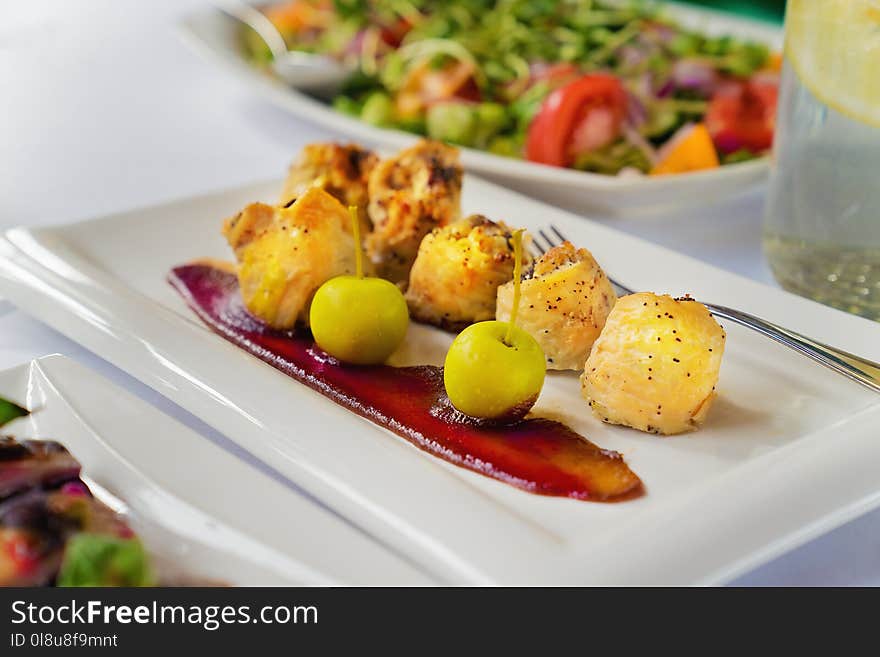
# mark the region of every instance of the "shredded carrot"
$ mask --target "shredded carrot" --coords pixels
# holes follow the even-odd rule
[[[266,11],[266,15],[273,24],[283,33],[295,34],[308,28],[326,26],[332,7],[329,3],[322,0],[317,2],[308,0],[293,0],[286,3],[269,7]]]

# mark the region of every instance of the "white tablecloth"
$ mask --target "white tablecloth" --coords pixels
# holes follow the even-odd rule
[[[246,94],[238,83],[195,57],[179,40],[174,25],[183,14],[205,3],[192,0],[5,0],[0,3],[0,227],[67,222],[278,176],[302,144],[334,136]],[[772,278],[760,253],[761,189],[715,207],[690,210],[665,215],[609,220],[616,227],[772,285]],[[880,512],[871,513],[740,578],[736,583],[747,585],[849,584],[880,585]],[[8,367],[48,353],[63,353],[91,367],[245,459],[250,457],[186,412],[121,371],[0,300],[0,367]]]

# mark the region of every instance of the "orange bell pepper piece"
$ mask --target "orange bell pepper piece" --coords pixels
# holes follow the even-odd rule
[[[775,72],[780,72],[782,68],[783,62],[783,55],[779,52],[771,52],[769,57],[764,69]]]
[[[705,125],[701,123],[694,126],[690,133],[673,146],[663,159],[656,163],[649,175],[661,175],[674,174],[716,168],[720,166],[717,152],[710,134]]]

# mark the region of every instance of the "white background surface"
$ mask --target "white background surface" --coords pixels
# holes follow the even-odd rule
[[[248,95],[241,86],[196,58],[178,39],[174,26],[179,17],[204,2],[176,0],[0,0],[0,227],[67,222],[280,175],[300,146],[306,142],[335,137]],[[612,221],[616,227],[756,279],[773,284],[760,252],[761,189],[714,207]],[[735,581],[745,585],[849,584],[880,585],[880,510],[851,523]],[[0,368],[53,352],[62,352],[94,368],[208,437],[244,457],[229,441],[131,378],[0,300]]]

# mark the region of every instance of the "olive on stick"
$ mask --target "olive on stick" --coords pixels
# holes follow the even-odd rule
[[[514,287],[514,298],[509,322],[492,320],[475,323],[464,330],[456,337],[447,354],[444,367],[444,382],[447,394],[453,406],[461,412],[472,417],[502,421],[513,421],[524,417],[534,404],[542,389],[546,371],[545,356],[539,344],[530,334],[516,326],[517,313],[520,297],[522,246],[522,229],[513,233],[515,264],[513,277]]]
[[[316,291],[310,308],[309,321],[316,344],[330,355],[343,362],[360,365],[371,365],[383,363],[398,348],[405,338],[409,323],[407,304],[399,288],[387,280],[364,276],[358,212],[356,207],[350,206],[356,255],[356,274],[337,276],[327,281]]]

